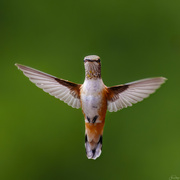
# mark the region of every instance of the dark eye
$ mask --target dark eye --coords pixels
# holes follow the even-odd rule
[[[100,59],[98,59],[97,62],[100,63]]]

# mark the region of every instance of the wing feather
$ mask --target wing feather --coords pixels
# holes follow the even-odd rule
[[[126,107],[131,106],[136,103],[141,101],[145,98],[147,98],[150,94],[154,93],[156,89],[157,89],[165,82],[166,78],[162,77],[158,77],[156,78],[152,78],[136,81],[122,85],[116,86],[111,87],[107,88],[108,110],[111,112],[116,112],[116,111]]]
[[[80,100],[80,96],[79,94],[81,85],[70,82],[66,80],[60,79],[56,77],[43,72],[23,65],[18,64],[14,64],[22,71],[23,71],[24,75],[28,77],[30,81],[36,84],[36,86],[42,89],[46,92],[55,97],[63,101],[74,108],[80,108],[81,106]]]

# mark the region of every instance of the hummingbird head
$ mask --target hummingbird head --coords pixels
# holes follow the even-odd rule
[[[87,55],[84,59],[84,63],[86,76],[87,79],[94,79],[101,78],[101,66],[100,57],[96,55],[89,55],[88,57]]]

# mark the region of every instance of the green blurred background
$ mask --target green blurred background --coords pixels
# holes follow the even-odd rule
[[[90,179],[157,180],[168,180],[171,175],[180,176],[180,115],[179,111],[180,89],[180,0],[149,0],[144,1],[136,0],[113,0],[109,1],[97,0],[69,0],[65,1],[57,0],[33,0],[29,1],[17,0],[0,0],[0,72],[1,80],[0,91],[1,95],[0,106],[0,180],[29,180]],[[104,83],[108,86],[129,82],[147,77],[162,76],[167,77],[168,81],[154,94],[149,98],[131,107],[115,113],[107,113],[106,122],[103,139],[103,153],[96,161],[87,159],[84,146],[84,120],[81,111],[70,107],[39,89],[26,78],[13,64],[18,63],[27,65],[58,77],[83,84],[84,76],[83,57],[91,54],[95,54],[101,56],[102,66],[102,74]]]

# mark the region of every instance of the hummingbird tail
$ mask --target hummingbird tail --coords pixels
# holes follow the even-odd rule
[[[86,133],[85,138],[85,142],[86,154],[88,159],[94,159],[94,160],[100,156],[102,149],[102,135],[99,135],[98,138],[90,138]]]

